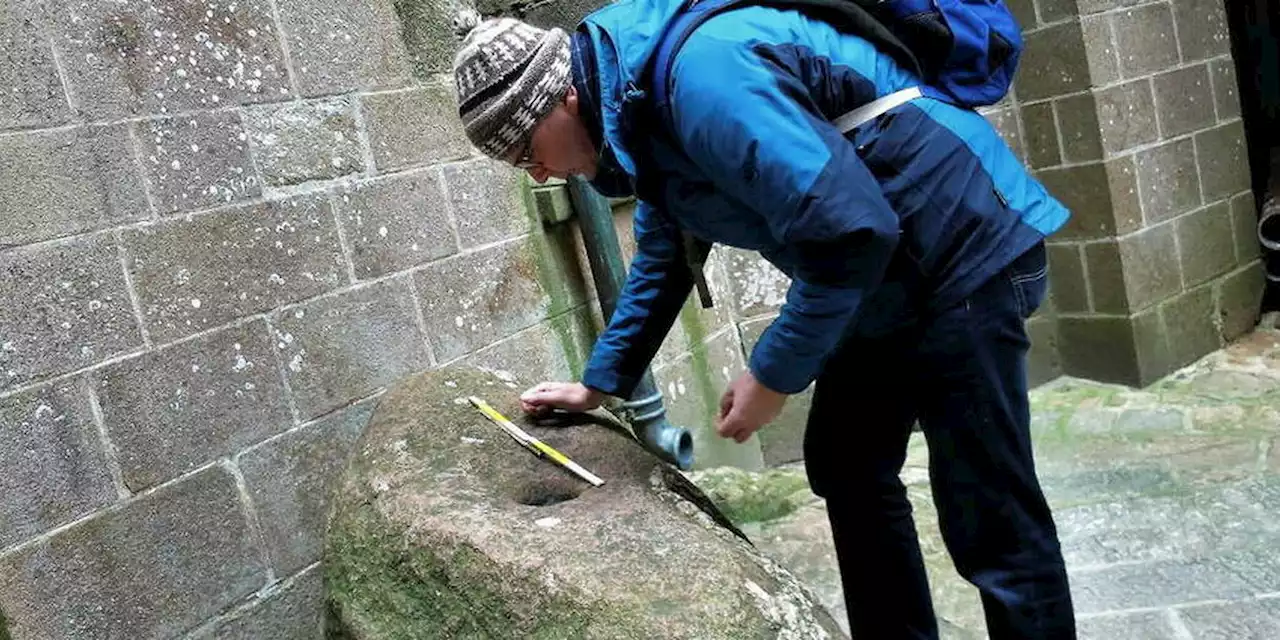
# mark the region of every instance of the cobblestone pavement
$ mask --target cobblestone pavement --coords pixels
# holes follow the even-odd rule
[[[1141,391],[1063,377],[1033,391],[1033,425],[1039,473],[1056,516],[1069,570],[1081,638],[1280,640],[1280,330],[1260,330]],[[804,469],[792,465],[744,480],[745,471],[713,470],[698,480],[720,500],[737,505],[740,521],[765,513],[742,526],[757,544],[805,579],[843,624],[845,617],[824,506],[804,488],[794,491]],[[928,494],[927,453],[922,437],[916,433],[903,477],[908,485],[945,638],[986,638],[977,592],[955,573],[937,530],[935,511]],[[739,506],[745,495],[762,495],[759,485],[789,487],[793,494],[783,504]]]

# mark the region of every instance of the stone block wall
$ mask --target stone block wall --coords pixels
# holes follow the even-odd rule
[[[1016,85],[1029,163],[1048,188],[1074,210],[1070,225],[1051,240],[1050,269],[1063,371],[1075,376],[1142,386],[1212,351],[1253,327],[1263,287],[1243,126],[1222,0],[1017,0],[1011,3],[1026,26],[1026,51]]]
[[[20,1],[0,5],[0,39],[9,50],[0,67],[0,415],[0,638],[318,638],[322,616],[319,562],[328,488],[384,389],[405,376],[453,362],[470,362],[508,372],[520,382],[576,377],[601,323],[575,225],[543,230],[532,214],[532,194],[517,173],[478,156],[459,129],[446,57],[422,57],[401,27],[400,13],[416,10],[384,0]]]
[[[509,372],[514,392],[529,380],[577,378],[602,323],[576,223],[540,225],[538,211],[564,199],[477,155],[458,128],[449,71],[453,3],[430,0],[205,0],[19,0],[0,5],[0,38],[9,49],[0,70],[0,378],[0,638],[316,637],[321,620],[319,554],[328,487],[385,387],[408,375],[457,361]],[[984,113],[1053,190],[1076,209],[1076,221],[1053,242],[1051,299],[1030,323],[1034,383],[1067,373],[1140,382],[1249,328],[1261,285],[1230,61],[1212,20],[1215,5],[1189,1],[1013,0],[1029,34],[1027,56],[1014,95]],[[702,310],[693,296],[653,363],[672,420],[694,430],[699,467],[727,464],[751,468],[799,460],[807,393],[791,400],[783,417],[742,446],[717,438],[711,427],[721,391],[743,368],[755,341],[779,310],[789,282],[755,255],[719,247],[706,267],[716,307]],[[570,25],[592,6],[586,1],[518,5],[535,22]],[[617,219],[625,250],[631,248],[629,204],[619,203]]]

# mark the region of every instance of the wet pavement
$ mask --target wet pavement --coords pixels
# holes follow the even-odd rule
[[[1055,514],[1068,566],[1081,639],[1280,640],[1280,331],[1262,329],[1141,391],[1064,377],[1032,391],[1033,425],[1038,471]],[[804,488],[802,467],[792,465],[759,474],[721,468],[698,474],[698,482],[734,510],[748,536],[803,578],[843,624],[845,617],[824,505]],[[928,487],[927,451],[921,434],[914,435],[903,477],[910,493],[944,638],[986,638],[977,592],[956,574],[940,537]],[[742,504],[750,496],[769,495],[769,504]]]

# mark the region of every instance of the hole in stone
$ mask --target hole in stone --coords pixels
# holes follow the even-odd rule
[[[543,481],[527,485],[520,489],[515,498],[518,503],[530,506],[545,507],[575,499],[580,494],[580,489],[559,483]]]

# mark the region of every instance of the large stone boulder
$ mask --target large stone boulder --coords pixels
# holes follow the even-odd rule
[[[537,426],[520,414],[515,397],[524,386],[496,373],[464,368],[425,373],[392,388],[379,403],[333,498],[324,559],[330,636],[363,640],[399,638],[845,638],[832,617],[792,575],[763,555],[678,471],[645,451],[623,426],[599,411]],[[605,480],[597,488],[519,446],[465,401],[472,394],[483,398],[512,420]]]

